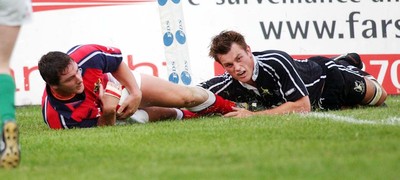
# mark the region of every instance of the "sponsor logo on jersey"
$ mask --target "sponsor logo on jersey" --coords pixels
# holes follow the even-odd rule
[[[358,92],[359,93],[363,94],[365,90],[365,86],[364,82],[360,81],[355,81],[354,84],[354,91]]]

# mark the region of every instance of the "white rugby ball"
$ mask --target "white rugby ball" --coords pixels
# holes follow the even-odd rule
[[[129,97],[129,93],[127,89],[125,88],[123,88],[121,92],[121,96],[118,104],[121,105],[122,105],[122,104],[127,97],[128,95]]]

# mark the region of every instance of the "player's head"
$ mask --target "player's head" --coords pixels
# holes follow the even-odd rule
[[[210,48],[209,56],[215,59],[215,61],[219,62],[226,71],[234,78],[242,82],[252,84],[253,82],[252,77],[254,68],[254,64],[253,55],[250,48],[245,41],[244,37],[240,33],[233,31],[223,31],[213,38],[211,43]]]
[[[83,92],[84,87],[83,86],[81,73],[76,63],[72,60],[70,56],[62,52],[56,51],[52,51],[42,56],[38,64],[39,72],[43,79],[49,86],[58,91],[60,91],[59,93],[69,94],[72,93],[79,93]]]
[[[220,62],[220,60],[219,55],[223,55],[228,53],[230,51],[233,44],[236,44],[244,50],[245,50],[249,47],[248,46],[243,35],[235,31],[222,31],[221,33],[213,37],[210,46],[209,56],[213,58],[214,58],[215,61]]]

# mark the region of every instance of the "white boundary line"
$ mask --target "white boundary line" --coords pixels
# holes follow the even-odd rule
[[[390,125],[400,125],[400,117],[393,117],[382,120],[367,120],[352,118],[354,117],[342,116],[333,114],[318,112],[310,112],[312,113],[304,114],[304,116],[309,116],[313,117],[329,119],[334,121],[351,123],[354,124],[363,124]]]

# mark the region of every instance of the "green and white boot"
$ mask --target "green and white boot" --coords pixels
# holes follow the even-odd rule
[[[15,168],[19,165],[20,161],[20,155],[19,138],[19,134],[18,127],[15,121],[6,121],[3,126],[1,139],[0,144],[0,150],[1,154],[0,163],[0,167],[7,168],[5,169]]]

